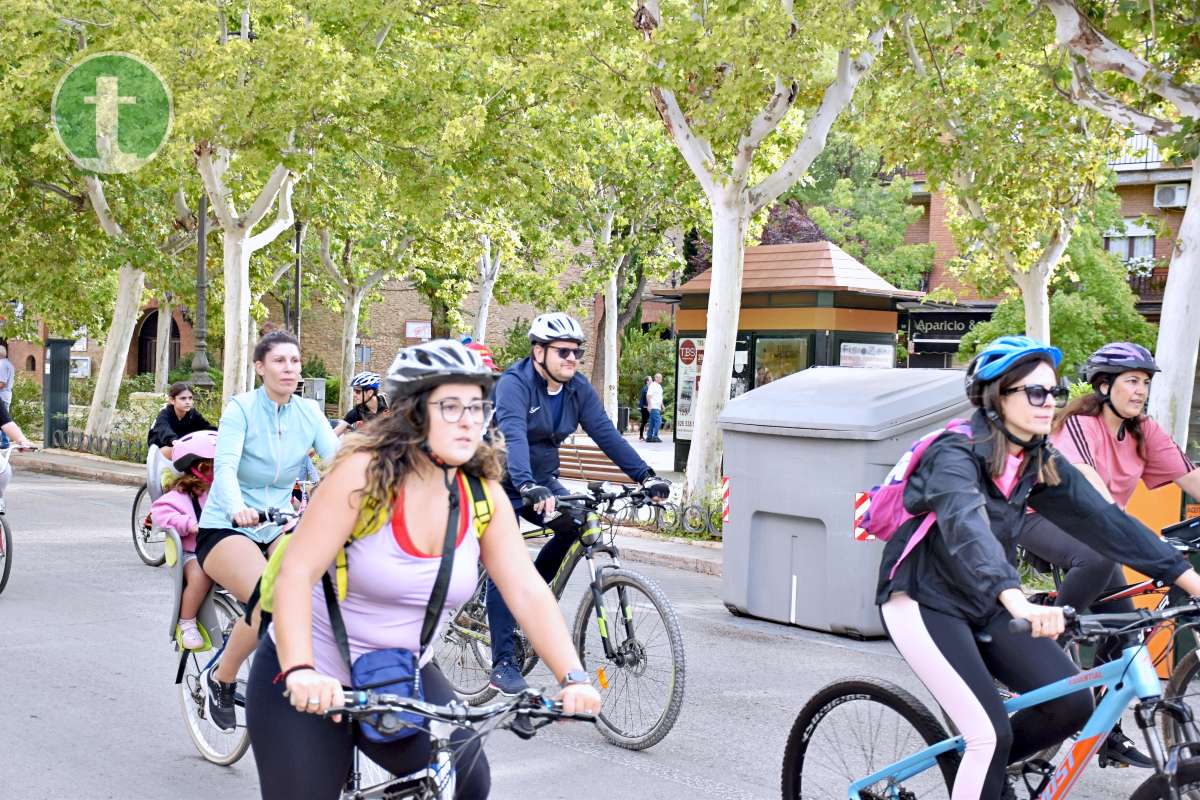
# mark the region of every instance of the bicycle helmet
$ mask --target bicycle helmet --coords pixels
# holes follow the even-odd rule
[[[381,376],[377,373],[366,371],[357,374],[353,377],[350,384],[352,388],[379,390],[381,383]]]
[[[1149,350],[1138,344],[1127,342],[1117,342],[1104,345],[1088,357],[1083,369],[1083,376],[1086,381],[1095,385],[1097,377],[1101,375],[1117,375],[1129,371],[1142,371],[1153,374],[1160,370]]]
[[[531,324],[528,335],[530,343],[545,344],[554,341],[571,341],[581,344],[586,341],[586,337],[580,324],[576,319],[567,314],[560,312],[553,312],[537,316]]]
[[[1120,413],[1111,399],[1111,391],[1102,391],[1102,385],[1109,383],[1118,375],[1131,371],[1142,371],[1152,375],[1160,370],[1151,353],[1140,345],[1128,342],[1117,342],[1104,345],[1089,357],[1083,368],[1083,376],[1092,386],[1094,391],[1121,421],[1117,434],[1118,441],[1124,440],[1129,424],[1139,417],[1127,417]]]
[[[217,431],[197,431],[176,440],[172,448],[173,464],[174,469],[181,473],[187,473],[198,460],[212,460],[216,457]]]
[[[468,349],[477,353],[485,366],[494,373],[501,371],[495,362],[492,351],[485,344],[469,342],[464,344]]]
[[[440,338],[401,349],[388,369],[385,381],[385,391],[394,402],[428,388],[444,383],[459,382],[481,385],[486,392],[492,386],[493,374],[483,361],[480,354],[457,341]]]
[[[1060,349],[1043,343],[1028,336],[1003,336],[987,344],[975,357],[968,366],[965,379],[965,388],[968,397],[974,405],[982,406],[982,390],[985,385],[1000,377],[1018,362],[1032,355],[1047,355],[1057,370],[1063,356]]]

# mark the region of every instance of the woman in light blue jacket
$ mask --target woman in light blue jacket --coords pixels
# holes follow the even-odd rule
[[[265,567],[267,555],[282,531],[274,524],[259,525],[259,510],[290,507],[292,488],[312,448],[324,459],[333,457],[339,443],[317,403],[294,395],[302,371],[298,340],[284,331],[274,331],[263,336],[254,348],[254,368],[264,384],[258,389],[233,397],[223,411],[219,425],[212,487],[199,523],[196,551],[203,570],[245,604]],[[229,731],[236,726],[234,694],[238,669],[258,643],[254,628],[239,620],[218,663],[205,673],[210,717],[218,727]]]

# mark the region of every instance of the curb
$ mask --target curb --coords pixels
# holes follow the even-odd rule
[[[127,474],[123,472],[94,467],[41,460],[33,458],[20,461],[19,468],[25,471],[91,481],[99,481],[111,484],[139,487],[145,484],[145,477],[138,475]]]
[[[667,567],[720,577],[722,573],[722,563],[715,561],[698,557],[644,550],[628,546],[620,547],[622,557],[629,561]]]

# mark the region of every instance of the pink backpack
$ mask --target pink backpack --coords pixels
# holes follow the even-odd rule
[[[908,512],[903,503],[904,490],[910,477],[917,467],[922,456],[929,446],[943,433],[950,432],[971,437],[971,427],[967,420],[953,419],[943,428],[930,432],[916,441],[891,470],[882,484],[869,491],[869,506],[861,524],[862,528],[879,540],[888,541],[902,525],[917,516]],[[893,578],[899,565],[925,537],[936,520],[936,515],[929,511],[906,543],[905,548],[891,569],[889,579]]]

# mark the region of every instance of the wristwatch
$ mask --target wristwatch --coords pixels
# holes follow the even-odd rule
[[[581,670],[574,670],[567,672],[560,681],[560,687],[565,687],[573,685],[591,685],[590,675],[586,672]]]

